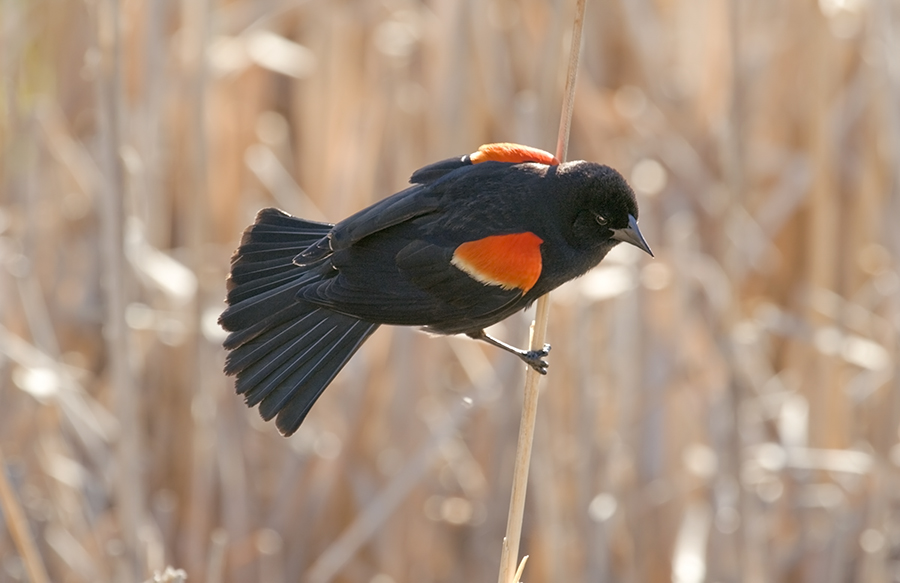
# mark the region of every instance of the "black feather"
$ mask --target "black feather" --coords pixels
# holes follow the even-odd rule
[[[411,176],[409,182],[415,184],[427,184],[432,182],[459,168],[473,164],[468,156],[450,158],[427,165],[415,171]]]
[[[236,388],[250,406],[260,405],[260,412],[266,420],[278,416],[277,426],[286,436],[294,432],[314,402],[362,343],[378,326],[298,300],[298,292],[335,273],[328,264],[301,266],[294,263],[293,258],[329,233],[332,225],[298,219],[275,209],[265,209],[257,214],[257,222],[245,231],[241,245],[233,256],[226,300],[229,305],[219,318],[220,325],[230,333],[223,346],[230,351],[226,359],[225,373],[237,376]]]

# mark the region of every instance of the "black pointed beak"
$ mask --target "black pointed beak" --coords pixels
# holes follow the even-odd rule
[[[629,227],[620,229],[612,229],[613,234],[611,238],[624,242],[629,243],[648,253],[652,258],[654,255],[641,233],[636,220],[633,216],[629,214]]]

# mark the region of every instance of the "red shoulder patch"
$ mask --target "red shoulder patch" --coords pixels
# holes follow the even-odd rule
[[[531,289],[540,276],[542,268],[542,259],[540,249],[543,240],[531,232],[491,236],[459,245],[453,255],[451,263],[474,279],[488,285],[494,285],[506,290],[518,288],[524,293]]]
[[[512,143],[497,143],[493,144],[486,144],[479,147],[478,151],[469,156],[470,161],[474,164],[489,161],[507,162],[511,163],[534,162],[550,165],[558,165],[559,162],[555,156],[546,151],[531,147]]]

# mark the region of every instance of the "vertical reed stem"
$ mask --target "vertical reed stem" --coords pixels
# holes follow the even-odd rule
[[[14,544],[21,556],[29,579],[33,583],[47,583],[49,578],[30,531],[27,518],[19,503],[12,486],[6,476],[6,463],[1,449],[0,452],[0,506]]]
[[[109,379],[114,397],[114,409],[121,428],[116,450],[115,479],[115,501],[122,538],[125,543],[130,576],[140,580],[145,572],[139,550],[138,531],[143,521],[143,498],[141,426],[137,388],[129,362],[129,332],[125,319],[127,299],[127,271],[124,250],[125,197],[126,183],[121,155],[122,92],[122,69],[121,8],[119,0],[108,0],[97,4],[97,40],[101,58],[96,90],[100,144],[99,158],[103,174],[100,225],[104,270],[104,287],[106,308],[104,333],[109,359]]]
[[[518,577],[517,566],[529,469],[537,413],[539,373],[529,367],[526,373],[523,408],[518,439],[510,506],[506,532],[502,547],[499,583],[516,583],[512,580]],[[562,164],[566,160],[571,123],[584,17],[585,0],[577,0],[570,53],[555,156]],[[530,345],[533,351],[543,347],[549,322],[550,295],[546,294],[538,300]]]

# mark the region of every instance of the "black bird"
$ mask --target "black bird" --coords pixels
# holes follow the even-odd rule
[[[236,376],[236,391],[268,421],[276,416],[276,426],[285,436],[295,432],[320,394],[366,339],[382,324],[416,326],[437,334],[466,334],[511,352],[545,375],[547,350],[523,351],[489,337],[483,329],[530,305],[535,299],[596,266],[618,242],[627,242],[653,255],[637,226],[638,210],[634,193],[616,169],[583,160],[561,164],[548,152],[513,144],[490,144],[467,156],[448,159],[421,168],[411,175],[411,186],[335,224],[308,221],[271,208],[260,211],[232,258],[225,309],[218,322],[229,334],[223,345],[229,351],[224,372]]]

